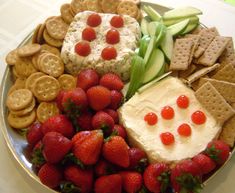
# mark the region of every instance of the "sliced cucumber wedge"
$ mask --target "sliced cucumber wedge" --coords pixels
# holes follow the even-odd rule
[[[168,62],[170,62],[172,57],[173,51],[173,49],[174,43],[172,34],[171,34],[167,29],[166,34],[163,39],[160,45],[160,47],[162,50]]]
[[[146,66],[143,80],[143,84],[145,84],[149,82],[158,76],[158,75],[162,68],[164,68],[165,63],[164,59],[164,55],[160,49],[154,49],[149,60],[148,64]]]
[[[141,25],[141,31],[143,35],[149,35],[148,30],[148,23],[150,22],[148,22],[146,17],[144,17],[141,21],[140,27]]]
[[[154,48],[155,48],[156,42],[156,37],[154,36],[152,36],[149,42],[148,47],[144,56],[144,64],[146,65],[147,64],[150,57]]]
[[[161,16],[159,13],[150,6],[143,6],[143,8],[144,10],[151,19],[153,21],[160,21],[162,17]]]
[[[142,57],[144,57],[148,47],[150,41],[150,37],[148,36],[144,36],[140,41],[140,45],[138,55]]]
[[[202,13],[202,11],[194,7],[180,7],[182,8],[177,8],[166,12],[164,13],[163,18],[164,20],[173,19],[183,18],[197,15],[201,15]]]
[[[198,23],[199,21],[199,17],[197,16],[192,16],[188,17],[176,19],[164,20],[163,19],[163,24],[166,26],[170,26],[180,22],[186,19],[189,19],[190,20],[189,23]]]
[[[167,29],[173,36],[177,36],[178,35],[185,30],[188,25],[190,20],[188,19],[186,19],[182,21],[173,25],[169,26]]]
[[[131,68],[130,81],[128,89],[126,96],[126,98],[127,100],[131,98],[139,88],[141,86],[143,78],[144,70],[145,72],[144,60],[140,56],[136,55],[132,57]]]
[[[180,33],[180,35],[184,35],[190,32],[196,28],[199,24],[200,23],[191,23],[193,24],[188,24],[188,25],[185,30]]]

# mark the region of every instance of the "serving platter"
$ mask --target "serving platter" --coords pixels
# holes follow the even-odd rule
[[[28,150],[27,143],[24,136],[20,135],[10,127],[7,121],[7,117],[8,111],[6,106],[6,102],[7,94],[9,90],[12,85],[12,81],[11,72],[9,66],[7,66],[1,83],[1,87],[0,92],[1,92],[0,99],[0,121],[2,128],[3,135],[5,139],[7,145],[10,151],[14,158],[27,174],[28,175],[34,180],[46,189],[47,191],[52,192],[56,192],[41,183],[39,179],[33,169],[32,165],[29,160],[29,156],[27,154]],[[142,1],[141,5],[149,5],[151,6],[161,14],[162,14],[167,11],[171,9],[170,8],[159,5],[146,2]],[[223,166],[227,164],[233,155],[235,150],[233,149],[228,160],[226,161],[224,165],[219,168],[216,172],[209,176],[207,180],[205,180],[203,184],[206,185],[212,180],[215,175],[223,169]],[[32,37],[33,33],[31,33],[25,38],[19,46],[20,47],[30,41]]]

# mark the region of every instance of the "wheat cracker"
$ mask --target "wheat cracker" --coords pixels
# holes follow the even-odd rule
[[[235,116],[234,116],[231,118],[226,122],[225,123],[222,128],[222,130],[219,136],[219,140],[221,140],[228,144],[231,148],[232,147],[234,146],[235,138]]]
[[[102,8],[102,10],[106,13],[115,13],[117,12],[117,8],[119,4],[121,1],[122,0],[102,0],[101,4]]]
[[[38,121],[42,123],[44,123],[47,119],[51,117],[59,114],[60,112],[58,108],[56,103],[54,102],[41,102],[38,107],[36,111]]]
[[[226,65],[221,69],[216,72],[212,77],[214,79],[221,80],[233,83],[235,83],[235,67],[234,69],[233,65],[229,64],[227,65]]]
[[[121,1],[118,6],[117,9],[117,13],[121,15],[128,15],[134,18],[136,18],[138,16],[138,12],[139,10],[136,4],[132,1]]]
[[[198,46],[196,50],[195,49],[193,57],[197,59],[198,58],[205,52],[205,49],[203,47],[199,46]]]
[[[76,81],[74,76],[67,74],[62,74],[58,79],[58,80],[60,84],[61,89],[64,90],[70,90],[76,87]]]
[[[17,61],[19,58],[18,53],[18,49],[13,49],[15,50],[10,51],[7,55],[5,59],[6,63],[9,65],[15,65]]]
[[[24,116],[28,114],[33,111],[36,104],[36,101],[34,97],[32,101],[27,107],[24,108],[24,109],[16,111],[12,110],[10,111],[12,114],[20,117],[20,116]]]
[[[191,64],[188,69],[183,71],[179,71],[179,76],[180,78],[184,78],[185,79],[189,76],[197,69],[196,66],[197,65]]]
[[[201,36],[199,35],[192,34],[188,34],[184,37],[187,38],[191,38],[194,44],[193,45],[189,61],[190,65],[192,61],[194,56],[195,51],[198,49],[199,45],[199,41]]]

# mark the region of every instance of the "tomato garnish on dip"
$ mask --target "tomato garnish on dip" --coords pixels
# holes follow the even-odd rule
[[[157,115],[155,113],[151,112],[149,113],[147,113],[144,118],[145,121],[150,125],[155,125],[157,123],[158,119]]]
[[[88,56],[91,52],[91,48],[90,47],[89,42],[85,41],[80,41],[82,42],[78,42],[75,46],[75,52],[79,55],[84,57]]]
[[[195,111],[191,116],[191,120],[194,121],[192,122],[198,125],[204,124],[206,120],[206,118],[205,114],[201,111],[197,110],[199,111]]]
[[[104,60],[111,60],[116,58],[117,56],[117,52],[115,48],[111,46],[107,46],[109,47],[105,47],[102,51],[101,55]]]
[[[110,23],[113,27],[120,28],[124,26],[124,21],[122,17],[120,16],[113,16],[110,22]]]
[[[100,25],[102,21],[102,20],[99,14],[95,13],[94,13],[90,15],[87,20],[87,25],[91,26],[92,27],[96,27]]]
[[[169,106],[165,106],[165,108],[164,106],[161,112],[161,116],[165,119],[169,120],[173,118],[174,116],[174,109],[173,108]]]
[[[184,95],[180,95],[177,99],[177,103],[178,107],[184,109],[188,107],[189,105],[189,98],[188,97]]]
[[[109,44],[117,44],[120,40],[120,36],[119,32],[115,29],[111,29],[107,32],[106,37],[106,42]]]
[[[180,125],[177,130],[179,134],[179,135],[184,136],[186,137],[191,135],[191,129],[190,125],[189,125],[185,123],[184,123]]]
[[[82,36],[83,40],[92,41],[96,39],[96,34],[95,30],[91,27],[86,27],[82,32]]]
[[[164,132],[166,133],[161,133],[160,136],[161,140],[164,145],[170,145],[174,143],[175,139],[173,134],[169,132]]]

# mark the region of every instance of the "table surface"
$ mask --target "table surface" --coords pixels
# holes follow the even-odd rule
[[[58,15],[60,5],[65,2],[70,2],[63,0],[40,0],[42,1],[34,0],[0,0],[0,70],[0,80],[1,80],[6,66],[4,59],[7,52],[17,46],[22,41],[24,37],[32,31],[38,23],[42,22],[46,17],[53,15]],[[147,0],[150,2],[156,2],[156,3],[171,7],[177,7],[189,5],[197,7],[202,10],[204,14],[201,17],[201,22],[208,26],[216,26],[221,34],[224,36],[233,36],[235,41],[235,7],[218,0]],[[1,154],[0,159],[0,193],[46,193],[42,186],[32,180],[27,175],[14,159],[8,149],[3,137],[2,132],[0,132],[0,150]],[[203,193],[234,193],[235,185],[234,186],[235,172],[235,155],[231,160],[215,178],[204,188]]]

